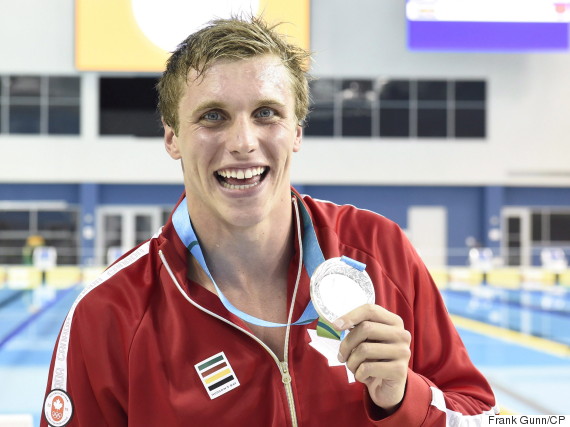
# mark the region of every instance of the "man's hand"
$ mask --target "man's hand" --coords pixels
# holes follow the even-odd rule
[[[411,334],[405,329],[401,318],[380,306],[372,304],[366,304],[357,308],[336,320],[333,324],[338,331],[351,330],[340,345],[339,356],[339,362],[346,362],[347,366],[354,374],[356,379],[366,385],[372,400],[389,415],[396,410],[403,399],[407,380],[408,364],[411,354],[410,348]]]

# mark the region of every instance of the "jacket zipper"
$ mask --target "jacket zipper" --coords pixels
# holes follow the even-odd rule
[[[294,398],[291,383],[291,378],[288,367],[287,361],[280,361],[273,351],[261,340],[253,334],[239,326],[194,302],[184,291],[178,282],[171,269],[161,249],[159,251],[159,255],[163,263],[175,285],[182,294],[186,300],[190,302],[194,307],[228,324],[249,336],[261,345],[270,355],[274,360],[281,374],[282,381],[284,385],[291,417],[292,425],[294,427],[298,427]]]
[[[293,426],[296,427],[297,423],[296,412],[294,398],[291,383],[291,377],[289,373],[288,367],[288,363],[285,361],[279,363],[280,370],[282,375],[282,381],[284,384],[290,411]]]

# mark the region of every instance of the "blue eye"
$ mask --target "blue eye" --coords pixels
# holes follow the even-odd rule
[[[257,112],[257,116],[261,118],[270,118],[274,116],[275,114],[274,110],[269,108],[262,108]]]
[[[202,116],[203,119],[213,121],[220,120],[222,117],[220,113],[216,111],[211,111],[209,112],[208,112]]]

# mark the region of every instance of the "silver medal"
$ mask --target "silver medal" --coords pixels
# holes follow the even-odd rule
[[[310,284],[311,299],[318,314],[331,324],[338,318],[364,304],[373,304],[375,300],[375,292],[371,279],[367,272],[353,266],[337,257],[329,259],[318,266],[311,277]]]

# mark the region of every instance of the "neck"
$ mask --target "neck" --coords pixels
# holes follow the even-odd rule
[[[252,292],[264,286],[272,286],[276,278],[286,278],[290,261],[294,251],[293,217],[290,202],[288,206],[272,215],[270,221],[264,221],[251,227],[236,227],[226,224],[201,223],[191,218],[209,269],[217,284],[222,290],[229,289]],[[191,261],[195,266],[190,270],[198,273],[197,281],[203,284],[208,281],[195,260],[191,256]]]

